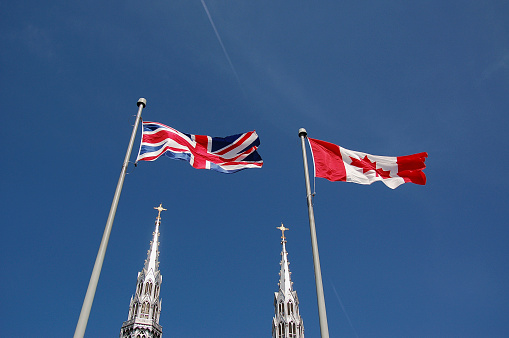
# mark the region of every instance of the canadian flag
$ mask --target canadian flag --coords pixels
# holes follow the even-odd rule
[[[308,137],[313,156],[315,177],[320,177],[328,179],[330,181],[342,181],[351,182],[368,185],[376,181],[381,181],[387,186],[393,189],[404,183],[410,182],[422,185],[426,185],[426,176],[422,170],[426,167],[424,162],[429,155],[425,152],[411,155],[396,157],[392,157],[372,155],[361,152],[349,150],[334,144]]]

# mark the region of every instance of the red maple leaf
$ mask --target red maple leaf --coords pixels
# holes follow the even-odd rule
[[[372,170],[375,171],[376,175],[382,177],[383,179],[390,178],[390,171],[386,171],[381,168],[377,169],[376,165],[376,161],[371,162],[367,155],[362,159],[358,159],[351,157],[350,157],[352,161],[351,164],[352,165],[363,169],[363,173],[367,173],[367,172]]]

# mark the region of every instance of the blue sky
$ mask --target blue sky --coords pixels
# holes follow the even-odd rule
[[[167,337],[270,337],[281,250],[279,224],[287,226],[288,249],[294,287],[298,294],[307,338],[319,337],[319,329],[301,152],[297,129],[305,127],[310,136],[371,154],[395,156],[427,151],[427,186],[406,184],[393,191],[380,183],[365,186],[316,179],[315,212],[330,335],[334,337],[501,337],[509,335],[509,251],[507,158],[509,90],[509,4],[503,1],[387,1],[288,3],[261,0],[256,2],[205,0],[223,45],[224,51],[200,1],[174,1],[2,2],[0,29],[0,85],[3,156],[0,186],[2,223],[0,317],[5,337],[64,337],[73,335],[128,143],[139,97],[147,98],[143,119],[161,122],[187,133],[224,136],[257,129],[264,166],[229,175],[191,168],[188,164],[163,158],[128,170],[86,334],[89,338],[118,336],[148,249],[159,202],[169,210],[162,214],[160,257],[163,279],[161,324]]]

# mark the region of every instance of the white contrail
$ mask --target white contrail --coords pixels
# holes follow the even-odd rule
[[[339,296],[333,283],[330,281],[331,284],[334,292],[344,313],[356,337],[358,338],[358,335],[344,307],[340,297]]]
[[[212,18],[208,9],[204,1],[205,0],[201,0],[201,2],[210,22],[217,38],[221,46],[225,56],[236,78],[240,85],[241,85],[241,83],[238,75],[235,69],[227,52],[220,36],[217,29],[216,28]]]

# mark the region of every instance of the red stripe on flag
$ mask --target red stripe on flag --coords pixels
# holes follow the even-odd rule
[[[254,132],[249,132],[244,135],[244,136],[237,140],[232,144],[225,148],[221,150],[216,152],[217,155],[223,155],[236,148],[240,144],[249,138],[253,133]]]
[[[206,168],[208,149],[207,151],[208,145],[208,137],[204,135],[194,135],[194,140],[195,138],[196,145],[195,149],[191,149],[192,152],[194,156],[193,167],[197,169],[204,169]]]
[[[168,139],[172,139],[183,147],[186,147],[188,151],[192,154],[193,158],[193,167],[199,169],[203,169],[206,165],[206,160],[214,163],[219,163],[224,162],[224,159],[214,154],[208,153],[206,144],[208,140],[207,136],[201,135],[195,135],[195,142],[196,146],[194,146],[188,142],[188,140],[175,133],[172,133],[166,130],[160,130],[155,133],[151,134],[143,134],[143,142],[152,143],[158,143],[164,141]],[[179,151],[183,151],[180,148]]]
[[[330,181],[346,181],[346,169],[341,154],[339,146],[328,142],[315,139],[308,137],[312,150],[315,169],[315,176],[328,179]]]
[[[397,157],[398,169],[398,171],[415,170],[423,169],[426,167],[424,163],[428,155],[426,152],[410,155]]]
[[[157,131],[157,132],[149,134],[143,134],[143,138],[142,142],[151,143],[153,144],[162,142],[168,140],[166,139],[171,139],[176,141],[181,144],[183,144],[187,146],[191,146],[191,144],[185,139],[178,134],[177,133],[173,133],[167,130],[161,129]]]
[[[173,148],[168,146],[165,146],[160,150],[158,155],[144,157],[138,160],[143,161],[153,161],[157,159],[161,156],[164,155],[167,150],[168,150],[175,153],[182,152],[182,149]]]
[[[398,176],[402,177],[406,183],[410,182],[415,184],[426,185],[426,177],[423,171],[422,171],[426,166],[424,162],[429,155],[425,152],[411,155],[397,157],[398,171]]]

